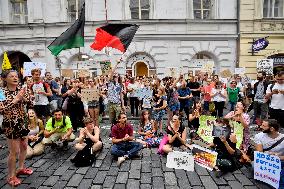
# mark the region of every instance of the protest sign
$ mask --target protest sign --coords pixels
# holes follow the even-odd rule
[[[86,102],[95,100],[98,101],[99,101],[100,93],[99,89],[82,89],[81,92],[82,97],[82,101],[86,101]]]
[[[41,70],[41,77],[44,77],[45,76],[46,68],[46,63],[36,62],[24,62],[23,69],[23,77],[29,76],[33,76],[31,74],[31,70],[36,68]]]
[[[173,152],[168,153],[167,158],[167,160],[166,167],[171,168],[178,169],[182,169],[188,171],[194,171],[194,159],[192,155],[186,152],[173,151]]]
[[[76,76],[81,77],[89,77],[90,75],[89,70],[78,70],[78,75]]]
[[[233,73],[240,75],[244,75],[246,71],[245,67],[240,67],[242,68],[235,68],[235,72]]]
[[[281,162],[279,157],[265,153],[261,152],[254,151],[254,179],[259,180],[268,184],[274,187],[275,188],[279,188],[280,175],[281,169]]]
[[[138,88],[140,89],[136,89],[134,93],[134,97],[138,97],[139,99],[148,98],[152,98],[153,91],[151,89],[145,88]]]
[[[211,75],[213,72],[214,65],[214,61],[208,61],[202,65],[201,71],[204,72],[209,73]]]
[[[102,75],[108,75],[110,70],[111,70],[111,62],[109,61],[101,61],[100,64],[102,72]]]
[[[3,101],[7,100],[6,99],[4,92],[1,88],[0,91],[0,102]]]
[[[265,74],[272,75],[273,73],[273,59],[259,59],[261,60],[257,60],[257,72],[261,72],[263,71],[267,73]]]
[[[193,143],[192,148],[193,146],[192,153],[194,157],[194,161],[199,165],[212,171],[214,166],[216,165],[216,162],[218,153],[216,152],[203,147],[194,144]]]
[[[212,136],[216,137],[220,137],[223,136],[227,138],[229,138],[229,137],[231,133],[231,128],[227,126],[218,126],[214,125],[213,127]]]
[[[171,77],[177,78],[179,76],[178,73],[179,75],[179,71],[178,67],[167,67],[167,75]]]
[[[231,71],[229,70],[231,69],[224,69],[226,70],[222,70],[220,73],[220,76],[223,78],[230,78],[232,75]]]
[[[74,76],[73,71],[72,69],[62,69],[61,72],[62,70],[62,75],[63,77],[67,77],[72,78]]]
[[[199,119],[199,123],[200,125],[198,129],[197,134],[206,142],[211,143],[213,142],[213,138],[212,134],[213,128],[216,118],[212,116],[209,116],[201,115]]]
[[[236,135],[237,141],[236,147],[239,149],[240,149],[240,147],[243,141],[243,132],[244,128],[242,124],[235,121],[232,121],[231,119],[230,124],[233,130],[231,131]]]

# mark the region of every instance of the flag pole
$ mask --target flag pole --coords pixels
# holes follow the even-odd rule
[[[55,56],[56,62],[59,69],[60,83],[62,83],[62,74],[61,71],[62,73],[61,67],[60,60],[58,56]]]
[[[108,23],[108,17],[107,4],[107,0],[105,0],[105,12],[106,14],[105,15],[106,23]]]

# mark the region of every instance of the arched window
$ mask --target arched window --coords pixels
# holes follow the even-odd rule
[[[130,5],[129,5],[131,13],[131,19],[149,19],[150,9],[150,0],[130,0]]]
[[[11,0],[12,10],[12,20],[13,24],[24,24],[28,23],[28,13],[27,4],[27,0]]]
[[[83,4],[86,1],[84,0],[68,0],[68,18],[69,22],[73,22],[79,17],[81,10],[81,8]]]
[[[211,19],[212,17],[212,0],[193,0],[193,8],[194,18],[197,19]]]
[[[204,53],[198,53],[192,58],[195,59],[210,59],[212,58],[208,55]]]
[[[284,8],[283,4],[284,4],[283,0],[264,0],[263,3],[264,1],[263,8],[263,17],[266,18],[274,18],[283,17],[284,15]]]

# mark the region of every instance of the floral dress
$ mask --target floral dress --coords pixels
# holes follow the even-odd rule
[[[140,135],[140,139],[146,142],[147,143],[147,147],[155,147],[159,146],[160,143],[162,139],[157,137],[157,132],[153,133],[151,135],[141,136]],[[151,122],[147,122],[149,123],[146,123],[143,129],[144,129],[143,132],[152,131],[152,126]]]
[[[166,112],[165,109],[161,109],[163,110],[153,110],[153,119],[156,121],[161,121]],[[165,100],[166,102],[167,97],[165,96],[160,96],[162,97],[157,97],[155,102],[154,105],[155,108],[159,108],[163,106],[163,101]]]
[[[8,139],[16,139],[21,138],[23,137],[21,133],[22,131],[27,130],[25,127],[25,112],[24,103],[27,104],[32,104],[29,93],[27,91],[24,96],[24,98],[28,100],[25,102],[20,102],[16,103],[16,104],[12,103],[13,99],[17,96],[21,89],[19,86],[15,91],[11,91],[6,87],[0,89],[5,99],[1,99],[0,104],[0,112],[3,116],[3,121],[2,125],[4,132],[4,133]]]
[[[175,112],[175,111],[179,111],[180,107],[180,103],[178,98],[179,94],[178,94],[177,90],[173,89],[171,89],[169,94],[169,98],[168,103],[169,110]]]

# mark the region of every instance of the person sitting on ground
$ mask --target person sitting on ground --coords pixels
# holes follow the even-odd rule
[[[53,148],[56,144],[55,141],[56,143],[59,139],[60,140],[63,142],[63,146],[67,146],[69,141],[73,141],[75,138],[75,134],[74,136],[70,118],[67,116],[63,116],[62,111],[63,110],[58,109],[53,112],[53,117],[48,120],[45,127],[43,143],[46,144],[51,144]]]
[[[143,144],[143,147],[155,147],[159,146],[161,140],[157,135],[157,128],[154,127],[154,122],[151,120],[149,111],[147,110],[143,110],[142,113],[141,117],[140,126],[138,132],[139,135],[140,133],[140,139],[135,140],[140,143]]]
[[[34,110],[33,109],[29,109],[27,115],[28,113],[28,130],[29,128],[28,140],[27,153],[26,158],[30,158],[33,156],[37,156],[43,154],[45,146],[42,143],[43,138],[44,128],[42,120],[38,119]]]
[[[183,149],[184,150],[188,147],[190,148],[189,144],[186,144],[186,130],[185,126],[181,124],[178,116],[176,115],[174,115],[172,121],[170,122],[170,126],[167,127],[168,142],[167,144],[163,146],[163,152],[166,154],[173,151],[173,147],[179,147]]]
[[[262,132],[255,135],[255,139],[256,147],[255,146],[256,151],[269,153],[269,154],[278,156],[280,158],[281,162],[281,174],[280,179],[279,188],[284,188],[284,134],[279,133],[279,130],[280,126],[275,119],[268,119],[263,121],[261,126]]]
[[[113,146],[112,146],[111,150],[111,154],[116,157],[118,157],[117,165],[120,166],[120,164],[126,160],[126,159],[135,157],[138,153],[143,147],[142,143],[137,142],[133,142],[134,138],[133,133],[133,128],[128,122],[127,124],[127,119],[126,114],[122,113],[121,112],[118,116],[118,123],[112,127],[111,133]]]
[[[93,150],[93,152],[96,152],[102,149],[103,145],[102,141],[100,137],[100,131],[99,127],[94,125],[94,122],[92,118],[85,118],[83,122],[84,122],[85,127],[81,129],[80,130],[80,134],[78,138],[75,140],[79,142],[75,144],[75,148],[78,150],[82,150],[86,145],[88,145],[92,146]]]

